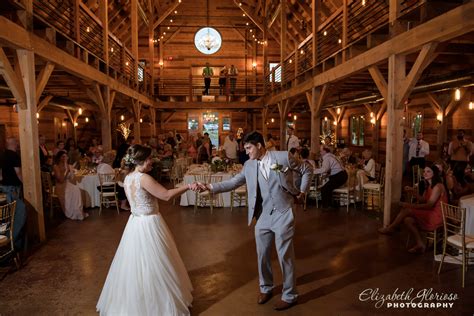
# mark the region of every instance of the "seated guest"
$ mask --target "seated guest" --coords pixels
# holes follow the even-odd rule
[[[60,151],[55,156],[55,163],[53,167],[53,174],[56,182],[56,194],[58,195],[62,209],[66,217],[75,220],[82,220],[89,215],[83,211],[83,206],[80,188],[77,186],[73,167],[68,164],[68,154],[64,151]]]
[[[419,197],[420,204],[415,204],[404,202],[400,202],[401,211],[390,225],[384,228],[378,229],[381,234],[392,234],[403,221],[414,237],[415,241],[415,245],[407,251],[411,253],[423,253],[425,250],[425,245],[422,240],[419,230],[431,231],[441,226],[443,222],[441,208],[441,202],[447,203],[448,197],[437,167],[433,166],[424,168],[423,177],[427,184],[423,197]]]
[[[76,146],[76,144],[74,140],[70,139],[66,144],[65,149],[66,150],[68,154],[69,162],[71,164],[77,168],[79,167],[79,164],[82,156],[80,151],[79,150]]]
[[[108,174],[115,174],[115,170],[113,169],[112,164],[116,155],[114,150],[107,152],[103,155],[103,158],[101,162],[97,167],[97,173]],[[120,208],[124,210],[130,210],[130,208],[127,204],[127,201],[125,193],[124,188],[119,184],[116,188],[118,199],[120,200],[121,204],[120,203]],[[111,189],[113,193],[113,186],[111,186]],[[100,192],[100,187],[99,185],[98,189]]]
[[[194,137],[189,137],[187,145],[187,153],[188,157],[192,157],[193,158],[193,162],[195,162],[197,158],[197,152],[196,143]]]
[[[357,159],[353,156],[352,151],[348,148],[346,147],[342,149],[340,153],[340,158],[341,162],[345,165],[349,164],[353,164],[352,165],[357,163]]]
[[[376,164],[373,158],[372,157],[372,151],[367,149],[362,152],[362,158],[359,163],[360,168],[362,169],[358,171],[358,176],[360,177],[362,185],[370,181],[374,181],[375,180]]]
[[[322,166],[314,171],[315,174],[325,174],[329,175],[329,181],[324,184],[321,189],[322,203],[322,207],[329,207],[332,200],[332,194],[333,190],[340,187],[345,184],[348,178],[348,174],[342,165],[336,157],[331,153],[330,148],[325,145],[321,145],[320,151],[322,158]]]
[[[468,195],[474,192],[474,188],[472,180],[472,171],[469,165],[465,169],[463,164],[455,164],[453,171],[449,168],[446,174],[446,185],[451,195],[451,199],[452,203],[456,204],[462,196]]]
[[[161,158],[164,159],[173,159],[173,147],[169,144],[165,144],[164,147],[163,153]]]
[[[271,133],[267,134],[267,140],[265,146],[266,147],[268,151],[272,151],[276,150],[276,142],[273,137]]]

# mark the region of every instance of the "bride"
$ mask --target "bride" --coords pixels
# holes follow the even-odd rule
[[[185,267],[179,254],[172,236],[159,211],[157,198],[167,201],[191,189],[197,190],[197,184],[184,186],[179,188],[168,190],[158,183],[150,176],[145,173],[151,169],[151,149],[137,144],[129,148],[125,160],[132,171],[125,179],[124,184],[126,194],[131,207],[131,214],[112,263],[103,289],[96,307],[98,312],[102,315],[190,315],[188,308],[192,301],[192,286]]]

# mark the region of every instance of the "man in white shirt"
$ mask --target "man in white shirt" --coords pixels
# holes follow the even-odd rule
[[[321,145],[320,150],[321,155],[323,160],[321,168],[314,170],[314,174],[327,174],[329,177],[329,181],[325,183],[321,189],[322,204],[323,208],[329,208],[332,200],[332,194],[333,190],[340,187],[345,184],[348,178],[348,175],[345,169],[342,165],[332,153],[330,148],[325,145]]]
[[[295,135],[294,134],[294,130],[292,127],[288,127],[287,134],[288,132],[287,149],[289,151],[293,148],[294,148],[298,149],[300,146],[300,142],[297,136]]]
[[[225,149],[225,154],[227,158],[233,160],[231,161],[237,162],[238,158],[238,154],[237,156],[239,146],[234,136],[234,132],[230,131],[228,135],[225,139],[223,146],[224,151]]]
[[[423,132],[418,132],[416,138],[412,138],[409,143],[409,149],[408,158],[411,167],[417,165],[424,169],[426,161],[425,157],[430,153],[429,146],[427,142],[423,140]]]

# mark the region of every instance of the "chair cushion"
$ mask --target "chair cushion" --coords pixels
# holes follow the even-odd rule
[[[364,190],[365,189],[378,190],[381,188],[381,185],[377,183],[367,183],[363,185]]]
[[[452,244],[458,247],[462,247],[462,240],[461,235],[457,234],[458,235],[453,235],[448,237],[447,241]],[[469,249],[474,249],[474,236],[470,236],[466,235],[465,238],[466,248]]]
[[[8,237],[4,235],[0,235],[0,246],[4,246],[6,245],[10,242]]]

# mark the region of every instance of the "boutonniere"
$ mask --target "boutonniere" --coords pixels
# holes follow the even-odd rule
[[[278,173],[281,172],[285,173],[288,169],[288,167],[283,168],[285,167],[284,166],[277,163],[275,163],[270,166],[270,169]]]

